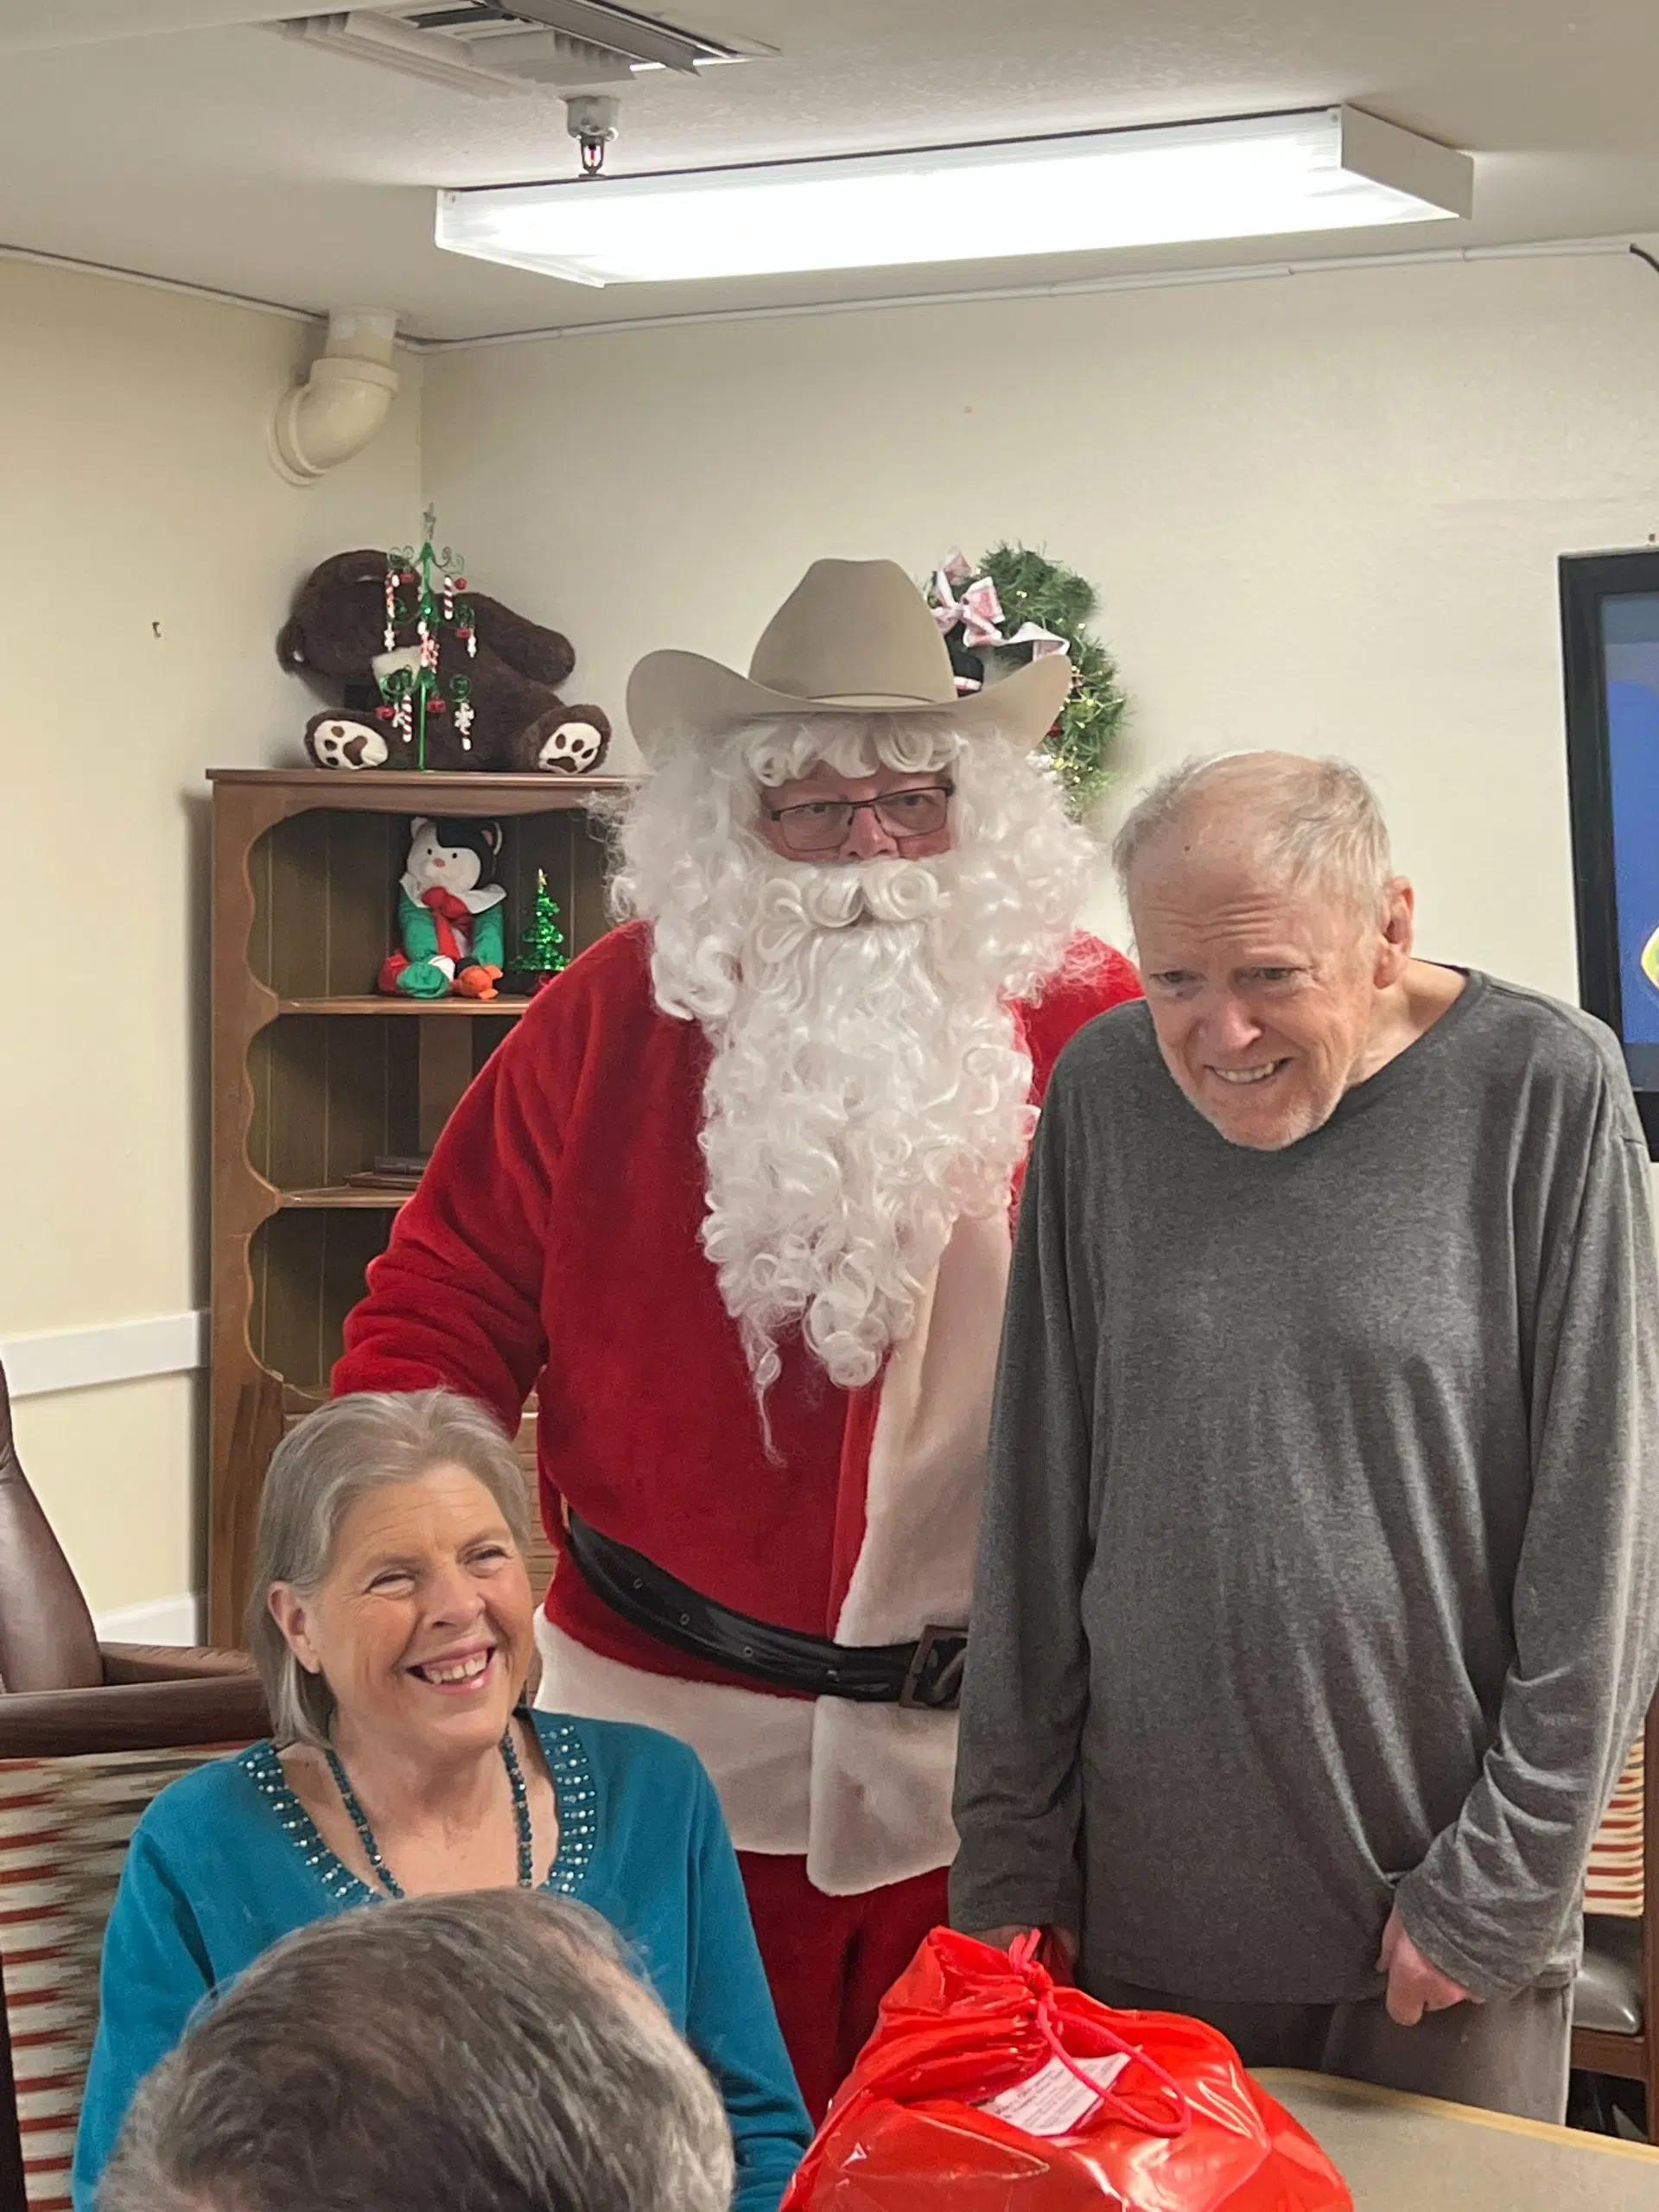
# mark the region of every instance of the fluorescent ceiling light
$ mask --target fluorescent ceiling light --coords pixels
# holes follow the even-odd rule
[[[1422,222],[1470,213],[1471,158],[1348,107],[974,146],[439,193],[435,242],[446,250],[592,285],[988,259]]]

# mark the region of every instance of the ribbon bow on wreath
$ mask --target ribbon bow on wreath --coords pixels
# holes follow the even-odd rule
[[[988,575],[966,584],[958,598],[955,592],[972,572],[958,556],[935,574],[932,611],[941,632],[946,635],[960,625],[963,646],[969,650],[1003,642],[1001,626],[1005,618],[994,584]],[[958,690],[971,687],[971,679],[958,677]]]
[[[1067,639],[1034,620],[1027,620],[1014,630],[1004,627],[1007,620],[994,581],[988,574],[975,577],[971,567],[958,553],[936,572],[930,600],[937,623],[945,637],[960,626],[962,646],[969,653],[988,649],[1030,645],[1033,658],[1067,650]],[[957,690],[970,691],[981,688],[978,680],[958,673]]]
[[[1084,814],[1108,779],[1107,755],[1127,704],[1110,656],[1086,626],[1096,607],[1096,594],[1085,579],[1028,549],[1003,543],[973,565],[957,551],[935,570],[925,594],[949,649],[959,694],[980,690],[988,669],[1063,652],[1070,655],[1074,678],[1071,694],[1042,747],[1065,786],[1073,813]]]

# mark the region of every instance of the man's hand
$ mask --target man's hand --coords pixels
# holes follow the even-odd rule
[[[1417,2025],[1425,2012],[1439,2011],[1465,2002],[1478,2002],[1469,1993],[1430,1963],[1405,1931],[1397,1907],[1390,1914],[1382,1942],[1377,1967],[1388,1978],[1386,2005],[1390,2018],[1407,2027]]]
[[[1074,1970],[1079,1940],[1075,1931],[1056,1926],[1041,1929],[1039,1934],[1052,1942],[1063,1958],[1068,1973]],[[977,1940],[994,1947],[1006,1950],[1015,1942],[1031,1931],[1026,1924],[1011,1924],[974,1932]]]

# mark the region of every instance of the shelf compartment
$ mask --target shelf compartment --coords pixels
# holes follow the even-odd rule
[[[466,1089],[512,1029],[512,1022],[483,1012],[468,1021],[397,1022],[366,1015],[289,1013],[264,1026],[250,1042],[246,1065],[254,1100],[247,1141],[248,1164],[285,1197],[284,1205],[370,1205],[386,1202],[384,1193],[319,1196],[346,1185],[351,1175],[371,1169],[381,1155],[428,1154]]]
[[[265,1367],[310,1396],[326,1394],[328,1375],[340,1353],[344,1318],[363,1295],[365,1268],[385,1249],[395,1215],[390,1208],[285,1209],[271,1216],[254,1234],[248,1254],[254,1292],[248,1332],[255,1356]]]
[[[423,1152],[420,1135],[421,1024],[293,1014],[267,1025],[250,1042],[246,1064],[255,1100],[246,1148],[249,1162],[257,1173],[281,1192],[310,1192],[343,1185],[350,1174],[372,1168],[377,1157]],[[464,1028],[454,1041],[467,1042]]]
[[[382,963],[397,944],[397,897],[410,843],[410,814],[335,811],[319,807],[283,819],[255,839],[247,860],[255,902],[247,957],[253,976],[290,1007],[317,999],[334,1004],[371,996]],[[500,817],[504,840],[496,873],[505,891],[506,948],[510,955],[533,905],[537,870],[544,871],[572,956],[602,935],[608,925],[604,891],[606,836],[583,812],[568,810]],[[416,1010],[415,1002],[375,998],[373,1012]],[[436,1000],[418,1011],[442,1009],[457,1002]]]

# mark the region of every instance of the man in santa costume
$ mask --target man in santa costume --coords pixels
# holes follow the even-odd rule
[[[544,1705],[656,1725],[696,1748],[722,1796],[785,2031],[809,2107],[820,2114],[871,2027],[879,1998],[945,1910],[956,1712],[1015,1186],[1049,1066],[1078,1024],[1139,989],[1128,963],[1075,926],[1096,859],[1033,752],[1065,702],[1070,669],[1054,654],[960,699],[935,619],[893,563],[819,562],[767,627],[746,678],[691,653],[652,653],[630,680],[629,720],[654,770],[626,810],[615,899],[626,920],[540,994],[458,1107],[347,1327],[335,1391],[454,1386],[486,1400],[511,1429],[534,1387],[543,1512],[561,1554],[542,1622]]]

